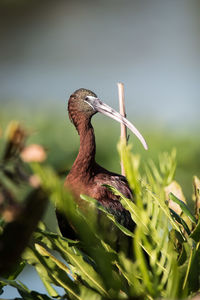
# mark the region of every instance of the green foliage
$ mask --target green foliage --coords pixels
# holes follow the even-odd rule
[[[20,270],[11,279],[0,278],[1,286],[10,285],[16,288],[23,299],[48,299],[52,298],[63,299],[133,299],[184,299],[199,291],[200,283],[200,226],[199,203],[199,180],[195,176],[193,201],[195,214],[178,196],[176,188],[167,195],[165,188],[169,186],[174,179],[176,164],[176,154],[174,149],[170,155],[165,153],[159,157],[159,164],[158,168],[152,161],[145,165],[145,173],[141,172],[140,157],[131,153],[131,147],[120,143],[118,148],[125,167],[126,175],[134,194],[134,202],[124,196],[112,186],[106,187],[120,197],[121,204],[130,212],[132,218],[137,225],[135,231],[131,232],[118,223],[112,215],[94,199],[84,195],[80,196],[90,208],[90,214],[85,214],[77,207],[72,196],[69,191],[63,188],[63,182],[51,167],[33,162],[29,164],[31,170],[40,180],[40,187],[45,195],[64,213],[77,232],[80,240],[74,241],[62,237],[58,234],[50,232],[42,222],[35,231],[24,252],[20,263],[25,263],[34,266],[46,289],[48,295],[42,295],[35,291],[31,291],[15,279]],[[97,220],[97,210],[100,210],[105,218],[105,222],[114,226],[121,232],[125,240],[128,236],[131,240],[131,256],[127,256],[123,248],[117,252],[109,240],[106,228],[99,228]],[[55,290],[55,285],[63,288],[62,296]],[[171,202],[175,203],[179,209],[170,206]],[[1,231],[4,232],[4,224]]]
[[[56,107],[50,103],[38,106],[36,105],[31,106],[29,102],[23,104],[23,107],[19,106],[18,102],[10,101],[3,104],[0,111],[0,143],[1,141],[1,131],[7,127],[8,122],[13,119],[21,120],[25,125],[31,135],[28,140],[28,143],[42,144],[48,152],[47,162],[58,172],[66,175],[76,157],[79,145],[79,138],[77,133],[67,116],[67,105],[64,103],[57,103]],[[144,124],[140,119],[134,120],[147,140],[149,148],[149,151],[144,151],[135,137],[132,134],[129,139],[130,144],[133,143],[134,147],[134,153],[141,153],[141,157],[142,161],[146,161],[150,158],[157,163],[159,153],[170,152],[174,146],[177,150],[177,162],[176,175],[175,179],[180,183],[185,194],[189,202],[192,191],[192,187],[191,183],[193,174],[200,176],[200,161],[199,157],[200,145],[200,140],[198,137],[198,127],[194,128],[175,129],[171,130],[163,124],[154,124],[148,123],[145,127],[146,121]],[[94,126],[97,146],[96,158],[98,163],[107,169],[119,173],[120,171],[120,165],[116,145],[119,135],[119,125],[98,114],[91,120]],[[146,164],[141,165],[141,173]],[[133,120],[129,112],[128,118]],[[192,202],[190,202],[191,207],[192,207]]]

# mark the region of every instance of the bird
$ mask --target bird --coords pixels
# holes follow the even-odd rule
[[[119,113],[99,99],[95,93],[90,90],[83,88],[81,88],[72,93],[68,102],[68,110],[69,118],[75,127],[80,137],[80,144],[79,151],[74,163],[65,180],[64,184],[73,194],[79,208],[84,210],[86,206],[85,201],[80,198],[80,194],[85,194],[97,200],[106,210],[112,214],[119,223],[131,231],[134,231],[135,224],[132,219],[129,211],[123,207],[118,196],[114,195],[105,185],[110,185],[114,187],[126,197],[133,200],[133,195],[128,183],[126,177],[116,173],[108,171],[97,163],[95,159],[96,148],[94,130],[91,121],[92,117],[98,112],[99,112],[119,122],[125,124],[139,139],[146,150],[148,148],[144,138],[131,122],[130,122]],[[76,236],[73,229],[69,229],[70,227],[65,217],[61,212],[57,210],[57,217],[60,230],[63,236],[74,239]]]

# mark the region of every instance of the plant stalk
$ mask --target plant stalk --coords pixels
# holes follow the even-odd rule
[[[120,114],[124,117],[126,117],[125,108],[124,91],[124,84],[120,82],[118,84],[117,82],[118,88],[119,105]],[[123,124],[121,124],[121,134],[120,138],[121,142],[123,142],[127,143],[127,130],[125,125]],[[125,169],[122,160],[121,161],[121,174],[125,176]]]

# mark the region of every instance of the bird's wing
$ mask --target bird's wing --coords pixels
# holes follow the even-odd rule
[[[112,176],[111,176],[108,184],[114,187],[126,197],[126,198],[133,199],[133,195],[128,183],[127,179],[125,179],[127,178],[121,175],[114,175]]]
[[[113,173],[106,171],[106,173],[103,169],[103,172],[99,172],[97,177],[96,175],[95,178],[95,183],[97,186],[97,190],[100,192],[93,196],[103,205],[103,206],[107,208],[109,212],[113,214],[118,222],[130,230],[133,231],[135,225],[131,217],[130,212],[125,209],[122,205],[120,201],[120,197],[116,195],[115,195],[105,187],[101,185],[106,184],[113,186],[114,187],[119,191],[126,197],[132,200],[133,200],[133,196],[131,190],[125,177],[124,176]]]
[[[133,195],[127,180],[125,176],[112,172],[110,172],[98,165],[96,169],[97,171],[95,178],[96,183],[101,184],[105,184],[110,185],[114,187],[126,197],[130,199],[133,199]]]

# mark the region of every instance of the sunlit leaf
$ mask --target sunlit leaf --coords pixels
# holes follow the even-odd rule
[[[169,196],[170,200],[174,201],[175,202],[180,206],[182,210],[185,214],[192,222],[196,224],[197,222],[196,218],[193,215],[190,211],[186,204],[175,196],[173,193],[170,193]]]

